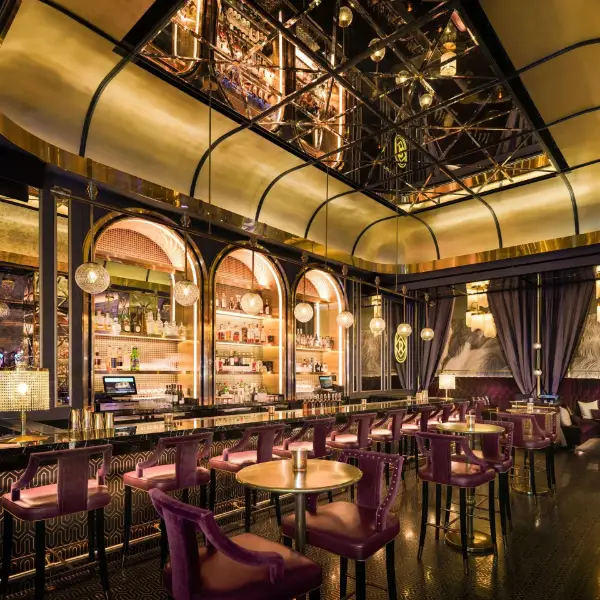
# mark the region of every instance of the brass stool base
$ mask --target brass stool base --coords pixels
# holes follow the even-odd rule
[[[516,493],[532,496],[534,495],[530,487],[528,482],[524,482],[520,483],[513,483],[512,490]],[[536,496],[545,496],[549,494],[550,490],[545,486],[536,484]]]
[[[473,536],[467,539],[467,549],[469,553],[478,554],[487,554],[492,553],[494,549],[490,535],[477,530],[473,532]],[[445,534],[445,540],[446,544],[455,550],[462,551],[461,537],[459,532],[452,531]]]

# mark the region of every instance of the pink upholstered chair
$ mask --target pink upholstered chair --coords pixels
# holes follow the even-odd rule
[[[467,501],[466,492],[467,488],[473,489],[485,483],[489,483],[489,516],[491,539],[496,550],[494,487],[496,473],[484,459],[478,457],[470,448],[465,437],[428,432],[424,433],[418,432],[416,437],[420,452],[425,456],[426,463],[419,471],[418,475],[422,482],[422,509],[418,559],[421,560],[428,522],[428,483],[436,484],[436,540],[439,536],[441,517],[441,493],[443,485],[460,488],[460,531],[464,570],[468,574],[467,525]],[[453,460],[453,450],[459,446],[461,455],[465,460],[457,461]]]
[[[213,438],[213,432],[160,438],[155,450],[148,459],[137,464],[136,471],[125,473],[123,477],[125,495],[124,510],[124,527],[123,558],[128,554],[132,523],[132,493],[134,488],[148,493],[152,489],[160,489],[165,492],[182,491],[183,501],[189,502],[189,488],[200,487],[200,503],[202,507],[206,508],[206,488],[210,480],[210,474],[208,470],[200,466],[199,462],[210,455]],[[167,539],[163,521],[160,525],[161,535],[161,563],[163,566],[167,555]],[[175,449],[175,462],[168,464],[158,464],[169,449]]]
[[[111,444],[84,448],[34,453],[30,455],[28,465],[20,479],[12,484],[10,493],[1,497],[4,514],[3,554],[0,593],[3,598],[7,596],[12,554],[12,547],[14,531],[14,518],[29,522],[35,522],[35,600],[41,600],[44,595],[45,571],[45,521],[80,512],[87,512],[88,536],[88,554],[90,563],[95,560],[95,539],[97,546],[101,582],[105,593],[109,592],[109,583],[104,534],[104,509],[112,500],[106,481],[110,468],[112,449]],[[58,483],[29,488],[41,465],[57,462]],[[102,454],[103,460],[95,479],[89,479],[90,457]]]
[[[280,441],[284,434],[285,424],[250,427],[246,428],[240,441],[232,447],[224,450],[223,455],[210,458],[209,465],[211,470],[210,477],[210,509],[214,512],[216,492],[216,475],[218,471],[222,471],[234,474],[246,467],[254,464],[281,459],[273,451],[276,443]],[[250,528],[252,505],[252,494],[250,488],[245,487],[245,531],[249,532]],[[281,513],[278,495],[273,496],[276,507],[277,520],[281,523]],[[256,449],[253,449],[253,442],[256,438]]]
[[[364,474],[358,485],[357,503],[339,502],[317,506],[316,497],[310,495],[306,515],[307,543],[340,556],[340,598],[346,597],[348,560],[355,560],[356,586],[356,600],[366,600],[365,561],[382,548],[386,547],[386,560],[389,600],[396,599],[394,541],[400,530],[399,518],[390,511],[399,490],[403,456],[356,450],[344,450],[339,458],[346,462],[353,460]],[[295,515],[284,517],[282,529],[286,545],[290,546],[295,535]],[[391,482],[386,495],[382,497],[382,483],[384,467],[388,464],[392,467]]]
[[[308,593],[310,600],[319,600],[322,577],[320,566],[304,556],[273,541],[248,533],[229,538],[219,529],[212,512],[183,503],[167,495],[158,489],[149,491],[154,506],[165,523],[169,541],[170,557],[163,574],[163,584],[174,600],[287,600]],[[202,533],[206,540],[206,546],[198,546],[197,533]]]

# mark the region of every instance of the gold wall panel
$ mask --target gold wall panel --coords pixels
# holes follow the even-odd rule
[[[355,241],[360,234],[369,224],[382,218],[394,216],[396,212],[389,208],[375,202],[366,202],[363,194],[355,193],[335,199],[328,203],[327,210],[328,232],[327,236],[328,246],[332,246],[350,254]],[[314,219],[309,232],[309,239],[325,244],[326,207],[323,207]],[[401,237],[403,224],[408,219],[401,219]]]
[[[396,265],[396,219],[389,219],[373,225],[361,238],[354,253],[356,257],[381,264]],[[425,225],[414,219],[400,216],[399,231],[399,244],[398,261],[401,265],[409,263],[435,260],[436,256],[435,246],[430,233]]]
[[[521,78],[531,97],[544,120],[548,123],[586,109],[600,105],[600,79],[598,75],[598,65],[600,61],[600,44],[596,44],[578,48],[544,63],[522,74]]]
[[[104,77],[119,60],[119,56],[113,53],[111,44],[56,10],[36,0],[25,0],[17,14],[0,49],[0,111],[24,128],[33,131],[45,140],[73,153],[78,153],[82,128],[86,112],[93,94]]]
[[[477,200],[468,200],[457,204],[443,206],[437,209],[423,213],[419,215],[433,230],[438,241],[440,252],[440,257],[457,256],[471,252],[480,252],[498,247],[498,239],[492,215],[488,209]]]
[[[595,38],[600,30],[600,3],[595,0],[480,0],[482,5],[491,23],[514,65],[518,69],[553,52],[583,40]]]
[[[296,235],[304,236],[307,224],[311,216],[316,209],[326,198],[326,185],[327,176],[325,172],[314,167],[308,167],[290,173],[277,182],[267,195],[260,214],[260,220],[265,222],[272,226],[285,229]],[[332,177],[329,177],[329,197],[351,190],[349,186]],[[376,203],[363,195],[363,202],[370,206]],[[308,239],[319,241],[313,231]]]
[[[212,156],[212,174],[211,178],[212,202],[226,209],[254,220],[258,203],[268,184],[285,170],[303,164],[303,160],[250,130],[245,130],[234,134],[217,146]],[[195,196],[206,201],[208,197],[209,160],[206,160],[199,177]],[[297,224],[295,218],[292,223],[286,222],[284,229],[288,231],[293,226],[295,235],[302,227],[302,223]],[[276,226],[268,220],[268,211],[262,211],[260,221]],[[215,111],[212,118],[224,118]],[[304,168],[300,172],[306,174],[310,168]],[[213,141],[218,137],[213,128]],[[270,193],[266,204],[273,200]]]
[[[576,199],[578,210],[580,226],[580,233],[584,234],[593,232],[600,231],[600,164],[596,164],[578,169],[566,175],[573,189]]]
[[[503,238],[503,245],[507,247],[539,241],[551,238],[567,236],[575,233],[572,206],[567,188],[561,178],[555,178],[534,182],[511,189],[504,190],[485,197],[486,201],[492,206],[498,218]]]
[[[195,99],[131,63],[107,86],[97,106],[89,133],[87,154],[97,161],[186,194],[189,190],[193,173],[200,158],[208,146],[208,107]],[[213,110],[212,129],[215,138],[234,127],[234,122]]]
[[[552,127],[549,130],[567,162],[572,167],[596,160],[600,158],[600,111],[597,111],[579,116],[575,118]]]
[[[121,40],[156,0],[59,0],[57,4],[86,20],[114,38]]]

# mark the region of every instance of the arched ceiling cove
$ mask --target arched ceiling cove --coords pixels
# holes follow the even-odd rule
[[[227,210],[335,250],[376,264],[421,263],[600,230],[598,187],[600,165],[588,163],[600,160],[600,86],[596,66],[600,60],[600,44],[589,43],[528,68],[531,64],[565,48],[597,36],[600,29],[600,3],[583,0],[481,0],[481,5],[516,70],[525,69],[519,76],[567,165],[547,178],[442,205],[397,217],[393,205],[358,190],[311,164],[305,167],[307,159],[213,108],[200,99],[136,64],[128,63],[107,84],[94,107],[84,156],[103,164],[179,192],[192,195]],[[92,2],[81,0],[64,0],[59,4],[109,35],[103,37],[93,28],[38,0],[23,0],[0,48],[0,112],[30,133],[73,154],[80,153],[86,116],[98,88],[123,57],[108,36],[121,40],[152,4],[151,0]],[[210,143],[221,138],[209,161],[204,160]]]

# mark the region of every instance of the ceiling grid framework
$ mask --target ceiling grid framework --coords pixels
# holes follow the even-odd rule
[[[114,7],[115,23],[107,23],[106,11],[97,11],[83,1],[40,2],[24,0],[0,48],[0,112],[33,134],[65,150],[185,194],[192,190],[194,196],[253,221],[259,221],[320,245],[326,240],[324,206],[329,212],[328,246],[376,264],[396,264],[395,223],[400,222],[400,263],[423,263],[600,230],[600,209],[595,183],[600,175],[600,85],[594,71],[600,55],[600,7],[582,0],[532,0],[524,5],[519,0],[440,3],[436,16],[408,18],[387,41],[387,51],[399,55],[396,40],[447,12],[448,19],[457,6],[467,19],[473,3],[482,9],[515,69],[449,98],[440,97],[433,109],[391,117],[387,112],[395,99],[374,100],[352,86],[351,70],[364,60],[356,53],[346,64],[332,65],[316,54],[293,32],[271,18],[270,25],[318,61],[315,78],[338,83],[360,104],[362,111],[378,119],[378,126],[364,127],[358,138],[345,141],[343,147],[363,149],[369,140],[380,140],[382,156],[394,133],[400,131],[420,160],[400,175],[375,163],[387,176],[357,183],[330,169],[328,198],[324,193],[328,153],[313,158],[257,130],[265,124],[265,111],[250,119],[236,117],[219,106],[208,107],[205,97],[183,80],[171,85],[172,76],[156,77],[142,54],[154,30],[127,54],[115,52],[115,45],[92,29],[96,27],[117,38],[125,35],[154,3],[138,0],[126,12]],[[538,168],[539,179],[495,190],[465,183],[434,151],[430,141],[416,140],[422,120],[453,109],[477,90],[481,94],[509,81],[521,82],[543,120],[506,133],[503,141],[518,140],[548,132],[567,164],[558,170]],[[397,216],[395,203],[377,188],[396,180],[416,194],[436,198],[430,187],[410,186],[410,176],[420,168],[457,186],[453,197],[446,202],[425,204]],[[503,171],[503,162],[485,150],[493,144],[477,143],[473,149],[452,155],[457,158],[478,152],[493,171]],[[208,151],[211,147],[211,186],[208,190]],[[473,133],[482,122],[475,116],[469,120]],[[257,5],[255,14],[267,18],[265,9]],[[68,17],[69,10],[91,26]]]

